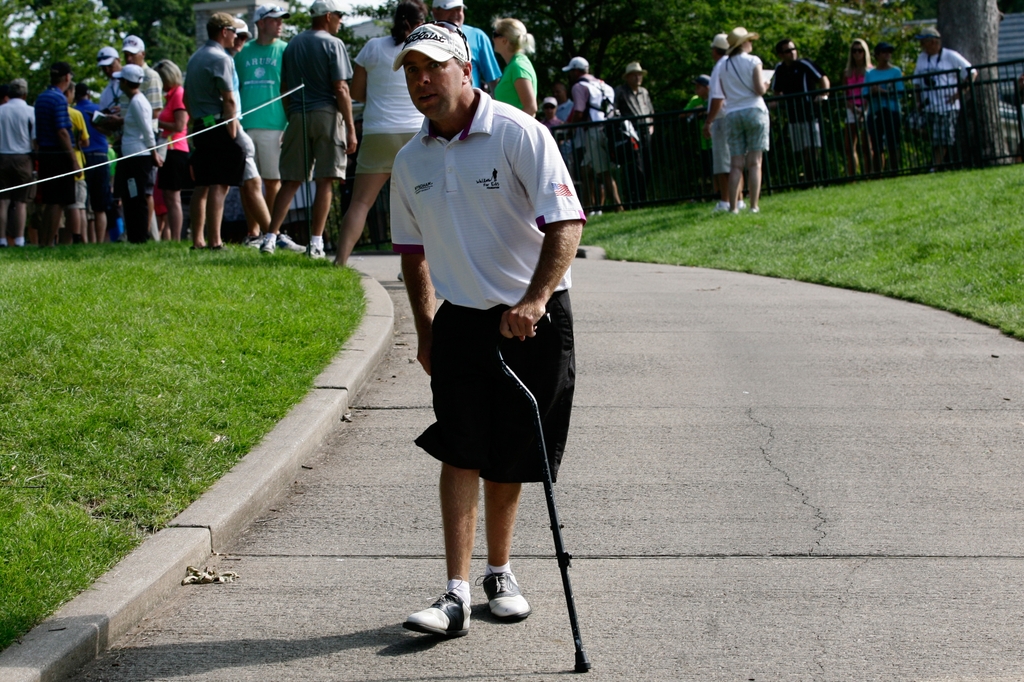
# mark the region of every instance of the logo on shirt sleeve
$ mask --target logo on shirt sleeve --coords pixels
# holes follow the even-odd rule
[[[493,168],[491,176],[478,179],[476,183],[487,189],[500,189],[500,184],[498,180],[498,172],[496,168]]]
[[[566,197],[572,197],[574,196],[569,186],[565,184],[552,182],[551,185],[554,192],[555,196]]]

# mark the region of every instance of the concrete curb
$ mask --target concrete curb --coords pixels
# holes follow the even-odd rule
[[[362,281],[366,298],[366,310],[363,321],[343,349],[314,382],[314,389],[247,455],[165,529],[152,536],[84,592],[0,654],[0,682],[47,682],[64,678],[93,659],[134,626],[178,587],[188,565],[199,566],[243,531],[270,502],[294,480],[294,474],[346,412],[351,399],[390,348],[395,314],[389,294],[379,283],[364,274]]]
[[[577,258],[583,258],[591,260],[606,260],[606,255],[605,250],[601,247],[580,245],[577,250]]]

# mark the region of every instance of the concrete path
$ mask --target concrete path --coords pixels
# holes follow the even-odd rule
[[[586,646],[594,667],[588,679],[757,680],[1020,680],[1024,674],[1024,503],[1020,494],[1024,480],[1024,344],[956,316],[867,294],[718,271],[578,259],[573,270],[579,373],[574,422],[557,491]],[[428,380],[414,361],[415,339],[395,256],[368,256],[356,264],[387,286],[396,306],[395,347],[355,403],[351,422],[336,428],[285,494],[212,567],[241,574],[233,584],[183,587],[174,599],[73,679],[80,680],[421,680],[560,679],[572,669],[573,649],[540,484],[527,487],[520,515],[512,564],[535,613],[523,623],[507,625],[489,619],[481,587],[474,588],[474,619],[469,637],[447,642],[406,632],[399,623],[442,591],[444,574],[436,484],[438,465],[411,442],[432,420]]]

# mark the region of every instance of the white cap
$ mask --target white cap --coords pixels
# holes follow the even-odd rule
[[[542,102],[542,107],[549,105],[557,107],[558,104],[556,98],[548,96],[544,98]]]
[[[317,17],[324,16],[333,12],[343,12],[344,8],[338,0],[315,0],[310,7],[310,13],[312,17]]]
[[[144,79],[144,72],[141,66],[130,64],[125,66],[113,76],[122,80],[137,84],[141,84]]]
[[[119,54],[115,48],[108,46],[100,49],[97,57],[99,66],[106,66],[111,64],[119,58]]]
[[[245,35],[251,37],[252,35],[245,21],[237,18],[235,20],[236,36]]]
[[[724,33],[720,33],[715,35],[711,44],[711,47],[713,47],[723,51],[729,51],[728,35]]]
[[[124,40],[122,50],[129,53],[134,54],[145,51],[145,45],[141,38],[133,35],[129,35]]]
[[[435,0],[432,4],[432,8],[445,10],[449,10],[461,7],[465,7],[463,0]]]
[[[254,21],[258,22],[265,18],[281,18],[285,19],[290,18],[290,13],[282,7],[275,5],[262,5],[257,8],[254,14]]]
[[[583,57],[578,56],[572,58],[567,66],[562,68],[563,73],[576,69],[584,71],[584,72],[589,71],[589,62]]]
[[[412,51],[417,51],[439,62],[445,62],[454,56],[467,63],[471,61],[466,38],[459,30],[453,31],[443,26],[433,23],[422,25],[413,30],[405,40],[403,48],[396,57],[393,63],[393,71],[401,69],[405,55]]]

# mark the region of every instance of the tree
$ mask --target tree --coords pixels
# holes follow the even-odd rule
[[[561,69],[573,55],[585,56],[591,64],[591,72],[617,86],[627,63],[638,60],[650,73],[645,82],[659,111],[682,107],[692,92],[692,78],[711,69],[709,46],[713,36],[741,25],[762,35],[755,45],[755,51],[769,67],[777,61],[771,50],[778,39],[790,37],[800,46],[801,53],[816,60],[836,82],[845,63],[849,42],[854,37],[866,38],[872,45],[884,35],[892,43],[907,15],[901,4],[872,0],[856,2],[794,2],[790,0],[563,0],[557,3],[537,3],[532,0],[475,0],[467,10],[467,23],[487,29],[492,17],[513,16],[523,21],[537,41],[537,52],[533,59],[542,93],[549,92],[552,82],[564,78]]]
[[[169,59],[177,64],[183,71],[189,57],[195,50],[195,19],[191,0],[102,0],[111,15],[122,20],[122,29],[125,35],[131,34],[139,36],[146,43],[146,60],[151,64],[161,59]],[[119,40],[114,45],[119,51],[121,46]]]
[[[937,26],[942,36],[943,45],[959,52],[970,62],[976,64],[986,64],[998,61],[999,13],[996,0],[938,0],[938,21]]]
[[[112,44],[117,38],[120,22],[111,19],[105,8],[92,0],[65,0],[40,5],[27,0],[0,0],[0,15],[9,39],[0,46],[0,82],[7,82],[18,77],[25,78],[29,84],[30,100],[49,86],[49,65],[56,61],[65,61],[71,65],[77,82],[86,82],[95,90],[101,89],[106,81],[96,63],[96,55],[102,46]]]

